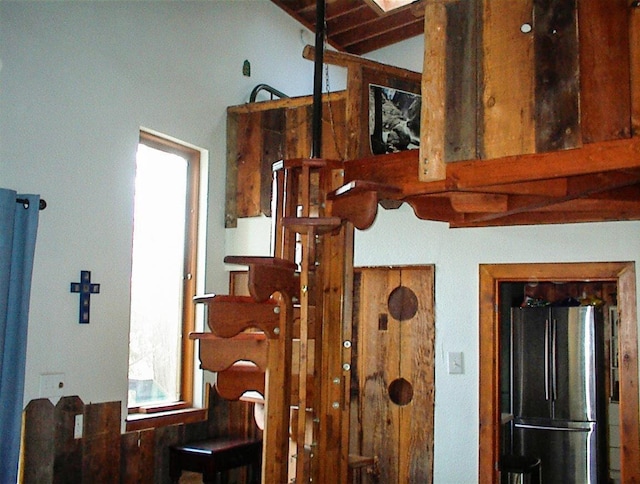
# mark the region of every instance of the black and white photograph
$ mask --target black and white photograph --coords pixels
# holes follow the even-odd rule
[[[372,154],[384,154],[419,148],[421,100],[421,96],[418,94],[373,84],[369,84],[369,125],[370,145]]]

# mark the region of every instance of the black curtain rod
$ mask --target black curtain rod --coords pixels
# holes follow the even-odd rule
[[[16,202],[25,205],[25,209],[29,206],[30,202],[28,198],[16,198]],[[44,199],[40,199],[39,202],[39,210],[43,210],[47,207],[47,203]]]

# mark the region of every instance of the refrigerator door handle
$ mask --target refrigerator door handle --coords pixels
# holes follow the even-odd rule
[[[549,364],[550,326],[550,320],[546,318],[545,322],[544,345],[544,375],[545,379],[544,383],[545,391],[545,400],[549,401],[550,397],[550,368]]]
[[[557,320],[553,319],[551,322],[551,387],[552,389],[551,398],[554,402],[557,398],[557,353],[556,349],[557,343]]]
[[[519,423],[514,425],[517,428],[531,429],[540,430],[546,430],[568,432],[589,432],[593,430],[587,427],[578,428],[574,427],[560,427],[540,425],[528,424]]]

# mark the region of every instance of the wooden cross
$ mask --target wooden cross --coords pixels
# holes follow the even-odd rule
[[[70,291],[73,293],[80,293],[79,316],[79,324],[89,324],[90,314],[90,295],[100,293],[100,284],[91,283],[91,271],[81,271],[81,282],[73,283],[70,284]]]

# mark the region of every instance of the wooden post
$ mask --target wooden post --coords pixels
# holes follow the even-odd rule
[[[430,181],[441,180],[446,177],[446,171],[444,155],[445,151],[446,113],[445,105],[446,95],[446,37],[447,13],[445,4],[428,2],[425,7],[424,61],[423,63],[420,150],[419,181]]]
[[[636,5],[632,10],[630,16],[630,55],[631,77],[631,104],[632,110],[631,114],[632,136],[640,136],[640,5]]]

